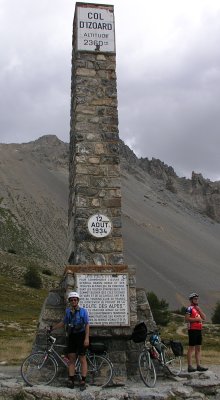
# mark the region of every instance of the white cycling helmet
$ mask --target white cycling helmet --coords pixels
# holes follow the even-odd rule
[[[68,296],[68,301],[69,299],[74,297],[79,299],[79,294],[76,292],[73,291],[69,293]]]
[[[200,296],[196,293],[191,293],[189,296],[189,300],[190,300],[196,297],[198,297]]]

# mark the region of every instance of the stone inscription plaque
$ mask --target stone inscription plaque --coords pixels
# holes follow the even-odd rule
[[[119,274],[117,273],[90,273],[88,274],[76,274],[76,278],[77,290],[80,296],[80,305],[88,310],[90,319],[90,326],[125,326],[129,325],[128,290],[128,274],[124,273]]]
[[[108,9],[83,7],[77,6],[77,50],[82,51],[90,51],[111,52],[115,52],[115,38],[114,17],[113,10]]]

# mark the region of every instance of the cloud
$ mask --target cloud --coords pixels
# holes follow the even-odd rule
[[[120,131],[123,139],[132,143],[132,138],[135,137],[134,151],[139,155],[150,158],[155,157],[160,159],[173,166],[178,174],[190,176],[192,169],[202,173],[207,178],[219,179],[220,175],[219,169],[220,165],[217,150],[220,144],[219,128],[220,124],[220,117],[218,109],[219,100],[220,54],[216,39],[220,36],[219,24],[217,22],[219,15],[219,11],[216,13],[202,14],[197,21],[182,18],[182,26],[176,31],[176,36],[179,40],[178,46],[172,35],[169,43],[164,39],[165,46],[156,55],[148,54],[142,62],[134,68],[135,73],[125,80],[119,79],[119,102],[122,106],[120,121]],[[127,124],[130,128],[123,133],[123,127]]]
[[[1,53],[5,55],[1,60],[0,80],[1,84],[1,98],[0,103],[1,113],[0,117],[1,127],[1,141],[28,141],[36,138],[45,133],[52,133],[67,139],[69,131],[69,122],[71,67],[71,36],[72,22],[69,17],[69,24],[65,27],[64,22],[67,15],[58,12],[60,8],[60,2],[54,0],[53,7],[51,1],[32,2],[24,1],[18,2],[13,1],[5,3],[4,14],[0,16],[1,26],[1,30],[5,27],[6,37]]]
[[[138,156],[158,158],[172,166],[179,175],[191,176],[191,171],[201,172],[206,178],[220,179],[220,160],[218,152],[220,145],[219,127],[220,123],[219,102],[220,98],[220,51],[219,47],[220,29],[219,23],[220,13],[220,4],[218,0],[197,0],[181,2],[174,0],[162,0],[137,0],[135,4],[130,0],[125,1],[115,0],[110,3],[115,5],[118,92],[120,137],[131,146]],[[23,142],[35,139],[43,134],[55,134],[64,141],[69,141],[72,27],[75,3],[69,0],[20,0],[2,1],[0,15],[0,35],[6,39],[0,43],[1,58],[0,63],[0,80],[1,88],[0,111],[0,142]]]

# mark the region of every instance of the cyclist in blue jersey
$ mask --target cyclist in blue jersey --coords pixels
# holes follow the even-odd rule
[[[66,309],[66,312],[63,320],[51,327],[51,330],[59,329],[65,326],[68,328],[68,344],[67,348],[69,361],[69,376],[68,387],[74,388],[75,362],[78,354],[80,358],[81,370],[82,379],[80,383],[80,390],[85,390],[86,386],[85,382],[87,373],[87,363],[85,353],[86,349],[89,345],[89,318],[87,310],[85,308],[79,307],[79,294],[76,292],[70,292],[68,295],[68,299],[70,303],[70,307]]]

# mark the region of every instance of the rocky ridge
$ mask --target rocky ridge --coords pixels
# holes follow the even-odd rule
[[[173,168],[173,167],[167,165],[159,159],[153,158],[150,160],[147,158],[137,158],[133,151],[121,141],[120,146],[120,153],[122,156],[122,164],[125,169],[131,173],[137,174],[137,170],[140,169],[146,172],[150,177],[158,179],[158,185],[163,184],[163,189],[167,190],[175,194],[180,200],[185,202],[186,206],[192,209],[196,212],[198,212],[209,217],[215,221],[220,223],[220,181],[213,182],[203,177],[201,173],[196,173],[193,170],[191,180],[184,177],[178,177]]]

